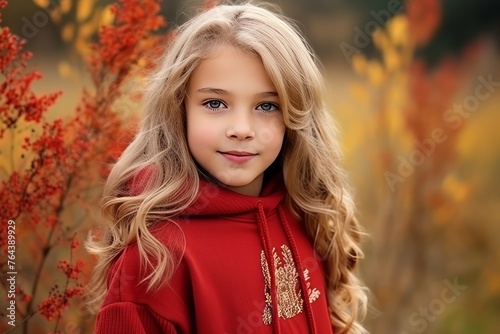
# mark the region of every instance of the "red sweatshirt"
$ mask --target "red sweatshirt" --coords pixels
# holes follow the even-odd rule
[[[180,264],[169,283],[156,292],[146,292],[146,284],[141,282],[139,254],[135,244],[128,246],[110,268],[108,275],[108,291],[102,307],[97,317],[96,333],[140,334],[173,333],[224,334],[272,333],[277,334],[309,333],[326,334],[332,333],[326,298],[326,287],[323,264],[315,253],[301,221],[297,220],[284,205],[286,190],[281,177],[276,177],[265,184],[260,196],[255,197],[239,194],[202,180],[197,200],[176,220],[183,232],[173,224],[164,223],[158,224],[153,233],[175,254],[182,254]]]

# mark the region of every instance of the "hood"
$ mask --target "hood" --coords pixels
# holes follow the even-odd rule
[[[234,215],[255,212],[260,202],[265,213],[276,210],[280,203],[285,200],[286,190],[282,176],[278,174],[269,179],[264,182],[263,188],[259,196],[251,196],[240,194],[226,188],[224,188],[206,180],[201,179],[198,194],[194,202],[182,212],[182,215]]]

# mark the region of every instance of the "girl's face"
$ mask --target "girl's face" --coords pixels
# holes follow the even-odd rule
[[[185,105],[187,118],[187,130],[188,146],[193,157],[205,170],[233,191],[252,196],[258,196],[261,191],[264,171],[275,161],[281,149],[285,131],[285,127],[280,109],[280,100],[275,88],[267,74],[261,61],[256,55],[249,54],[232,47],[220,47],[214,56],[203,61],[192,74],[188,83]]]

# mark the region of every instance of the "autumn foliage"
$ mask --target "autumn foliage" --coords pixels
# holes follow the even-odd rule
[[[465,333],[465,326],[452,327],[452,321],[446,322],[446,315],[458,307],[458,303],[449,305],[441,301],[439,295],[446,287],[446,280],[468,284],[476,264],[466,261],[462,254],[469,251],[466,246],[480,235],[480,227],[459,214],[473,196],[471,185],[456,175],[461,160],[457,148],[465,127],[465,117],[456,110],[465,100],[461,95],[473,76],[484,48],[482,41],[474,41],[462,49],[459,54],[444,56],[432,66],[428,65],[419,52],[433,40],[443,20],[442,2],[438,0],[406,1],[404,13],[392,17],[385,25],[372,34],[378,57],[369,58],[361,53],[354,56],[352,62],[354,70],[365,81],[352,87],[353,96],[367,100],[374,120],[366,131],[371,134],[373,141],[364,148],[371,152],[369,162],[375,169],[375,178],[370,178],[369,189],[378,189],[371,200],[376,203],[373,216],[367,215],[373,242],[367,279],[380,313],[372,318],[369,326],[373,333],[448,332],[439,328],[459,328]],[[461,266],[451,266],[454,261],[460,262]]]
[[[167,24],[159,12],[159,2],[151,0],[124,0],[111,5],[112,22],[99,28],[96,43],[89,43],[89,53],[85,58],[92,85],[84,90],[74,113],[70,117],[51,119],[49,111],[63,91],[46,94],[35,93],[31,85],[42,78],[42,74],[29,68],[28,63],[33,54],[22,51],[26,41],[11,32],[8,27],[0,27],[0,140],[11,143],[10,149],[1,151],[2,169],[0,192],[2,200],[0,204],[0,252],[7,255],[7,220],[15,221],[16,252],[11,252],[16,259],[9,264],[6,256],[0,256],[0,267],[2,274],[10,271],[7,266],[14,264],[18,273],[16,285],[16,329],[22,328],[22,333],[57,332],[61,330],[64,312],[78,303],[79,318],[64,322],[64,331],[88,331],[92,324],[85,315],[85,308],[81,298],[84,292],[84,285],[93,262],[83,256],[79,240],[84,239],[97,214],[98,193],[110,166],[133,136],[130,116],[120,110],[127,104],[119,102],[123,99],[122,87],[125,80],[138,77],[141,70],[153,66],[154,51],[170,37],[155,33]],[[1,330],[12,329],[2,321]],[[8,292],[6,280],[2,278],[3,289]],[[7,1],[1,0],[0,7],[5,8]]]

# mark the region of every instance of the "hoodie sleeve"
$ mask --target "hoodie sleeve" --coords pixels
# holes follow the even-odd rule
[[[176,334],[177,332],[175,328],[172,324],[161,317],[155,314],[146,305],[140,305],[130,302],[117,302],[104,306],[97,315],[95,334],[159,334],[163,333],[168,334]]]
[[[96,333],[103,334],[123,333],[127,334],[158,333],[191,333],[191,316],[194,311],[190,309],[188,300],[192,299],[192,293],[188,268],[182,260],[178,266],[172,279],[157,290],[148,291],[147,284],[144,280],[147,274],[142,266],[138,249],[136,244],[131,244],[125,248],[109,268],[107,275],[107,289],[103,304],[96,317]],[[155,232],[160,241],[170,244],[172,255],[181,252],[175,248],[183,246],[175,243],[173,239],[178,240],[178,230],[164,225],[162,232]]]

